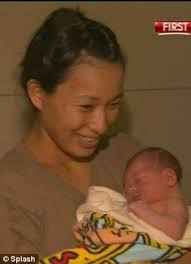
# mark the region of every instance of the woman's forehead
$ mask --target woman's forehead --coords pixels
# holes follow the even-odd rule
[[[67,93],[72,94],[73,98],[75,96],[96,98],[99,99],[99,96],[104,97],[111,99],[122,94],[123,89],[122,88],[122,78],[123,74],[122,70],[119,65],[115,65],[110,63],[100,62],[96,63],[100,66],[95,66],[90,64],[84,63],[76,65],[68,74],[66,80],[62,83],[58,85],[58,89],[60,93]]]

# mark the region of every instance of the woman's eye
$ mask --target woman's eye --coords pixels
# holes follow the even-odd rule
[[[120,103],[121,102],[114,102],[116,103],[112,103],[109,105],[109,109],[114,110],[119,109]]]
[[[93,105],[80,105],[80,109],[85,112],[89,112],[93,110]]]

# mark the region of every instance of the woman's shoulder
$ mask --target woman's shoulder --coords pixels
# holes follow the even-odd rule
[[[11,149],[5,153],[3,157],[1,157],[0,162],[0,172],[1,170],[0,179],[0,194],[8,192],[8,191],[18,195],[19,196],[26,195],[27,191],[29,195],[29,189],[31,193],[34,191],[34,186],[37,185],[40,180],[39,174],[40,174],[38,169],[37,171],[37,165],[28,151],[27,151],[22,143],[18,143]]]
[[[100,151],[100,155],[109,156],[110,156],[114,155],[116,159],[121,159],[125,154],[126,159],[128,159],[138,151],[140,151],[143,147],[143,145],[136,139],[126,133],[122,132],[119,133],[110,137],[106,138]]]
[[[16,168],[19,166],[25,166],[25,160],[27,156],[22,143],[19,143],[11,149],[6,152],[0,159],[0,170],[4,172],[14,171],[18,169]]]
[[[14,147],[10,149],[1,156],[0,161],[0,170],[3,171],[7,171],[11,169],[13,164],[17,164],[19,159],[20,159],[20,155],[18,155],[18,151],[19,147],[18,146],[14,146]]]

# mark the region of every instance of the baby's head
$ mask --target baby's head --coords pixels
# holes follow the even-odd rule
[[[127,164],[123,178],[125,195],[129,203],[136,200],[143,200],[148,203],[152,203],[163,200],[166,200],[172,192],[171,192],[174,188],[180,181],[182,177],[182,170],[179,162],[174,155],[173,155],[168,151],[162,148],[156,147],[149,147],[137,153],[131,158]]]

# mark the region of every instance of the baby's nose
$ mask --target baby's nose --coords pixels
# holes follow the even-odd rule
[[[137,200],[139,198],[139,194],[137,188],[135,186],[131,186],[130,188],[129,186],[128,193],[128,202],[131,202]]]
[[[132,193],[136,192],[136,187],[134,186],[130,186],[129,188],[129,192]]]

